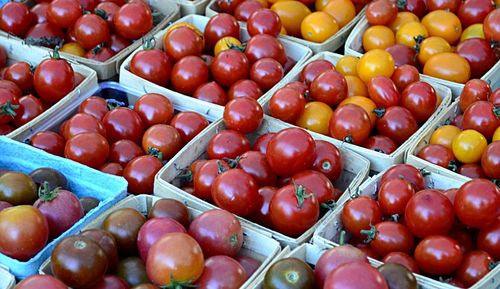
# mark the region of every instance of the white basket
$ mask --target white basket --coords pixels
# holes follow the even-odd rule
[[[348,37],[350,32],[352,31],[356,24],[362,17],[365,13],[366,7],[364,7],[348,24],[343,27],[336,33],[322,43],[318,43],[287,35],[280,35],[279,38],[289,40],[303,45],[310,48],[314,52],[312,53],[317,53],[325,51],[335,51],[343,46]],[[216,3],[217,0],[211,0],[209,4],[206,6],[205,13],[206,17],[211,17],[219,13],[220,13]],[[240,25],[246,27],[246,22],[240,22]]]
[[[364,13],[361,19],[354,28],[348,38],[345,44],[345,54],[360,57],[362,56],[364,52],[362,42],[363,34],[370,26]],[[421,75],[421,79],[425,81],[433,81],[450,88],[452,91],[454,97],[458,97],[460,94],[464,86],[464,84],[454,82],[445,80],[430,76],[425,75]],[[488,71],[480,78],[486,81],[490,84],[492,88],[496,88],[500,86],[500,60]]]
[[[452,98],[450,89],[429,79],[421,79],[426,82],[427,82],[433,86],[437,94],[441,96],[442,102],[431,116],[406,142],[401,145],[391,154],[385,154],[359,146],[352,144],[346,143],[328,136],[327,138],[338,146],[347,148],[363,156],[369,160],[371,164],[371,171],[379,172],[395,164],[404,162],[405,154],[408,149],[411,142],[420,135],[421,135],[425,128],[433,123],[434,119],[439,115],[442,110],[448,106]],[[313,61],[320,59],[324,59],[334,64],[343,56],[338,54],[327,52],[323,52],[314,56],[302,65],[295,68],[290,72],[288,80],[290,82],[298,80],[300,73],[305,65]],[[266,95],[266,98],[262,100],[264,110],[266,114],[269,114],[269,102],[273,94],[278,90],[284,86],[284,84],[274,86]],[[309,132],[315,136],[320,134],[310,131]],[[275,119],[279,122],[285,122]]]
[[[145,80],[131,73],[128,68],[132,58],[139,51],[143,48],[139,48],[124,61],[120,69],[120,83],[123,83],[130,87],[149,92],[154,92],[166,95],[172,99],[184,99],[191,96],[185,95]],[[296,61],[295,67],[299,66],[309,58],[312,54],[310,49],[301,45],[284,39],[280,39],[289,57]],[[192,24],[203,32],[210,18],[197,15],[188,15],[178,20],[176,23],[186,22]],[[221,118],[223,111],[223,107],[219,105],[210,103],[196,99],[193,100],[197,101],[202,107],[213,108],[219,111]],[[156,48],[163,49],[163,37],[167,30],[165,29],[158,32],[155,35]],[[243,40],[247,40],[250,38],[246,29],[240,27],[240,38]],[[288,82],[291,71],[276,85],[278,86],[283,85]],[[267,94],[266,92],[259,100],[264,99]]]
[[[420,169],[424,169],[451,178],[464,182],[471,180],[470,178],[462,175],[443,167],[434,164],[422,159],[417,156],[418,152],[426,145],[427,145],[434,131],[441,126],[445,124],[449,120],[451,120],[460,113],[459,102],[457,99],[454,103],[447,108],[434,120],[432,124],[425,129],[419,137],[414,139],[412,143],[411,143],[407,152],[407,163],[412,165]]]
[[[97,75],[100,80],[104,80],[109,79],[115,76],[119,73],[120,65],[127,56],[143,44],[140,38],[130,45],[109,59],[103,62],[98,61],[81,57],[63,52],[59,52],[63,57],[85,65],[91,68],[97,72]],[[180,12],[178,4],[168,0],[148,0],[149,4],[160,12],[165,16],[155,27],[142,38],[146,38],[150,37],[158,31],[164,28],[172,22],[176,20],[180,17]],[[2,36],[16,40],[24,43],[25,41],[2,31],[0,31],[0,36]],[[52,51],[48,48],[42,47],[41,48],[47,51]]]
[[[341,217],[342,210],[345,203],[338,207],[327,219],[318,226],[313,238],[313,243],[321,248],[328,249],[338,245],[340,234],[343,228]],[[426,188],[446,189],[459,187],[467,181],[462,181],[431,172],[425,176]],[[470,288],[476,289],[483,288],[499,288],[500,284],[500,266],[496,266],[491,272]],[[376,199],[380,180],[384,172],[381,173],[366,180],[359,188],[358,193],[363,196],[367,196]],[[441,282],[419,274],[415,274],[420,288],[458,289],[455,286]],[[382,262],[369,258],[372,264],[383,264]],[[348,233],[345,235],[348,237]]]
[[[190,14],[194,14],[203,15],[205,11],[205,7],[206,7],[209,1],[210,0],[192,0],[194,1],[186,0],[176,0],[176,3],[180,5],[180,8],[181,16],[185,16]]]
[[[12,138],[19,134],[29,130],[31,127],[60,112],[73,102],[82,99],[86,96],[89,91],[95,90],[98,86],[96,72],[89,68],[81,64],[75,63],[68,59],[74,71],[83,75],[86,78],[68,94],[54,105],[32,120],[24,125],[7,134],[7,137]],[[23,61],[37,66],[41,61],[50,57],[48,50],[36,47],[30,47],[21,43],[20,41],[5,38],[0,36],[0,46],[4,48],[8,56],[8,65],[12,64],[16,62]]]
[[[163,197],[175,198],[184,201],[190,206],[200,207],[203,211],[216,208],[216,206],[183,191],[172,183],[179,174],[181,169],[188,167],[192,162],[205,156],[208,143],[212,137],[220,131],[225,129],[224,123],[221,119],[191,141],[191,145],[184,148],[161,169],[156,176],[155,183],[154,194]],[[346,191],[351,191],[355,190],[368,174],[369,168],[369,161],[357,154],[343,148],[339,148],[344,160],[344,170],[341,176],[334,184],[337,188]],[[310,239],[319,221],[303,234],[299,237],[295,238],[290,237],[240,217],[238,217],[242,223],[252,226],[264,234],[277,240],[284,246],[289,246],[294,248]],[[252,143],[259,136],[268,132],[277,132],[290,127],[289,125],[278,123],[265,116],[260,128],[255,132],[247,136]],[[321,136],[312,136],[316,139],[319,139],[331,142],[331,139]],[[347,198],[345,193],[339,200],[339,202]],[[324,215],[322,220],[331,213],[331,211]]]
[[[240,288],[241,289],[251,288],[249,286],[264,268],[268,266],[275,257],[281,250],[278,242],[257,232],[247,225],[246,224],[242,224],[244,239],[243,246],[240,253],[247,256],[254,258],[262,262],[261,266],[248,279]],[[101,225],[108,215],[109,215],[113,212],[123,208],[134,208],[146,216],[156,201],[160,200],[161,198],[155,196],[145,195],[139,195],[137,196],[130,196],[120,202],[102,214],[94,221],[82,229],[82,231],[89,229],[101,228]],[[51,269],[50,257],[41,265],[39,272],[41,274],[52,274]],[[203,213],[195,208],[188,207],[191,218],[193,218]]]
[[[15,285],[15,280],[14,276],[7,271],[8,270],[1,267],[0,268],[0,289],[13,289]]]

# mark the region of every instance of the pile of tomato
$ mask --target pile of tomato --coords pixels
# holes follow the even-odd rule
[[[47,168],[40,168],[33,171],[28,175],[20,172],[0,169],[0,253],[20,261],[27,261],[36,255],[47,243],[56,238],[70,228],[88,212],[99,204],[99,200],[92,198],[84,198],[80,199],[70,191],[67,180],[64,175],[55,169]]]
[[[81,103],[76,114],[62,123],[58,130],[52,131],[41,131],[32,136],[30,142],[33,146],[55,155],[59,155],[107,173],[124,177],[128,182],[128,192],[135,194],[151,194],[153,190],[154,178],[156,174],[163,166],[163,161],[168,161],[186,144],[206,127],[210,124],[204,116],[196,112],[188,111],[176,113],[172,104],[168,98],[159,94],[151,93],[140,96],[134,104],[133,109],[126,107],[120,107],[116,101],[106,99],[96,96],[89,97]]]
[[[294,66],[295,61],[286,55],[285,49],[280,40],[276,38],[274,33],[266,29],[258,30],[243,46],[240,40],[240,27],[236,18],[231,15],[223,13],[210,18],[203,32],[190,23],[183,22],[175,24],[169,28],[163,37],[163,50],[157,49],[149,42],[145,45],[145,49],[136,53],[130,62],[129,69],[132,73],[158,85],[167,87],[182,94],[191,96],[197,99],[221,105],[225,105],[230,100],[240,97],[251,97],[257,99],[265,92],[275,85]]]
[[[101,1],[93,0],[54,0],[52,1],[42,1],[31,8],[24,3],[12,2],[6,4],[0,10],[0,29],[8,33],[24,39],[26,43],[36,45],[48,47],[60,46],[62,51],[75,55],[102,62],[107,60],[149,32],[153,27],[153,11],[145,1],[139,0],[130,1],[118,0]]]
[[[241,254],[242,246],[245,240],[241,224],[233,214],[223,210],[213,210],[207,211],[191,219],[189,211],[181,202],[171,199],[161,199],[156,202],[146,217],[134,208],[125,208],[114,211],[105,218],[100,228],[84,230],[81,234],[66,238],[57,244],[50,258],[51,271],[54,277],[47,275],[35,275],[23,281],[15,288],[38,288],[42,284],[50,284],[52,289],[60,289],[69,287],[77,289],[102,289],[106,288],[125,289],[157,289],[161,287],[178,288],[186,286],[196,286],[196,288],[239,288],[261,265],[260,261],[250,256]]]
[[[421,148],[417,155],[420,158],[434,164],[454,171],[470,178],[488,178],[494,180],[500,179],[500,87],[493,92],[488,83],[482,80],[474,79],[467,82],[460,96],[458,104],[459,112],[444,125],[436,129],[432,134],[427,145]]]
[[[376,197],[360,196],[349,200],[342,209],[341,218],[344,228],[351,236],[350,243],[363,250],[369,256],[385,263],[400,263],[415,273],[421,273],[434,278],[440,277],[451,278],[450,283],[462,288],[471,286],[492,270],[490,264],[500,258],[499,244],[500,222],[498,211],[500,204],[500,189],[492,182],[485,179],[474,179],[458,187],[445,190],[427,188],[423,174],[412,165],[400,164],[392,167],[381,176]]]
[[[403,2],[401,6],[394,1],[388,0],[377,0],[367,5],[366,18],[371,26],[363,32],[362,43],[364,51],[368,52],[377,49],[384,49],[392,54],[396,65],[408,64],[419,68],[424,74],[442,79],[465,84],[470,78],[480,78],[497,63],[500,54],[496,44],[500,41],[500,11],[491,0],[468,0],[464,1],[448,0],[415,0]]]
[[[7,65],[8,56],[4,48],[0,46],[0,135],[6,135],[34,119],[60,100],[73,90],[85,77],[79,73],[74,72],[72,67],[67,61],[60,59],[57,50],[54,51],[50,59],[44,60],[33,69],[32,64],[22,61]]]
[[[343,56],[335,65],[324,59],[315,60],[305,65],[299,75],[297,80],[276,91],[270,99],[269,110],[271,116],[321,134],[328,135],[340,140],[390,155],[418,130],[419,126],[426,122],[440,104],[441,98],[429,83],[421,81],[417,68],[405,64],[394,69],[394,60],[388,52],[377,49],[367,53],[359,59],[352,56]]]
[[[327,40],[354,19],[357,13],[364,5],[363,1],[340,0],[289,0],[285,1],[249,0],[239,0],[235,1],[217,0],[215,3],[217,9],[222,12],[234,15],[238,21],[245,21],[250,32],[254,29],[272,29],[277,34],[288,35],[317,43],[321,43]]]

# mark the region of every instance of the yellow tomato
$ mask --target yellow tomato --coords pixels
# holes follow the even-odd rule
[[[310,14],[304,18],[301,24],[301,30],[302,38],[306,40],[319,43],[323,42],[338,32],[339,26],[336,21],[332,16],[325,12],[318,11]]]
[[[385,26],[381,25],[377,25],[369,27],[364,33],[362,41],[364,50],[369,51],[375,49],[385,49],[395,44],[395,38],[392,30]]]
[[[60,51],[63,52],[74,55],[78,56],[83,57],[86,53],[85,49],[75,42],[70,42],[65,44],[61,47]]]
[[[395,34],[401,27],[403,25],[410,22],[419,22],[419,18],[414,14],[410,12],[402,11],[404,12],[398,12],[396,17],[394,21],[393,22],[388,25]]]
[[[165,35],[166,35],[170,32],[176,28],[182,27],[186,27],[190,28],[198,34],[198,35],[203,36],[204,36],[203,34],[197,27],[190,23],[184,22],[179,22],[181,23],[174,24],[170,26],[169,27],[166,32]]]
[[[344,57],[340,58],[335,66],[336,70],[340,73],[345,76],[348,75],[357,75],[357,72],[356,67],[359,60],[359,58],[352,56],[342,56]]]
[[[330,134],[329,133],[329,122],[333,112],[332,108],[323,102],[310,102],[306,104],[304,111],[298,120],[297,119],[296,125],[309,130],[326,135]]]
[[[470,66],[467,60],[461,56],[455,53],[447,52],[443,52],[435,55],[428,59],[423,69],[423,73],[427,75],[455,82],[462,83],[466,83],[470,78]]]
[[[476,24],[470,25],[470,26],[464,29],[460,38],[460,42],[464,41],[468,39],[474,38],[478,38],[485,39],[485,37],[483,29],[483,25],[482,23],[478,23]]]
[[[376,114],[372,111],[378,107],[376,105],[370,98],[362,96],[352,96],[354,97],[349,97],[343,100],[339,105],[339,107],[340,107],[347,104],[354,104],[359,106],[365,110],[369,116],[372,126],[372,127],[375,125],[377,118]]]
[[[357,72],[359,77],[366,83],[373,77],[378,76],[385,76],[390,78],[394,71],[395,63],[393,58],[390,53],[384,50],[378,49],[373,50],[369,51],[362,56],[357,65]]]
[[[282,24],[281,28],[280,33],[282,35],[288,35],[286,30],[284,26]]]
[[[236,38],[230,36],[226,36],[218,40],[214,48],[214,55],[218,55],[222,51],[234,48],[243,48],[242,43]]]
[[[496,141],[500,141],[500,127],[498,127],[495,131],[492,138],[492,142]]]
[[[341,28],[348,24],[356,15],[356,8],[351,0],[330,0],[328,4],[324,7],[323,11],[333,16],[337,22],[340,28]]]
[[[449,43],[444,39],[440,37],[435,36],[424,39],[420,46],[420,50],[417,57],[419,61],[424,66],[428,59],[434,55],[444,52],[451,52],[452,49]]]
[[[451,125],[445,125],[438,128],[433,132],[429,141],[430,144],[439,144],[444,146],[450,149],[452,149],[452,143],[456,136],[457,137],[461,132],[461,131],[458,127]]]
[[[348,97],[359,96],[368,96],[367,88],[365,84],[359,77],[352,75],[346,75],[345,77],[348,87]]]
[[[464,130],[457,136],[455,138],[452,143],[452,149],[453,153],[457,160],[465,164],[474,163],[478,162],[481,158],[483,152],[487,146],[487,142],[485,137],[480,133],[475,130]]]
[[[401,26],[401,27],[396,33],[396,43],[405,45],[413,48],[416,44],[415,38],[417,37],[428,38],[428,32],[426,28],[422,23],[418,22],[410,22]]]
[[[429,13],[422,19],[422,23],[426,28],[430,36],[438,36],[443,38],[451,44],[456,43],[459,39],[462,33],[462,26],[459,18],[453,13],[449,11],[443,10],[436,10]]]
[[[322,11],[328,4],[331,0],[316,0],[315,3],[315,10],[318,11]]]
[[[301,37],[301,23],[305,17],[311,13],[310,9],[300,1],[280,1],[272,5],[271,9],[278,14],[281,20],[282,24],[285,28],[288,34],[297,37]]]

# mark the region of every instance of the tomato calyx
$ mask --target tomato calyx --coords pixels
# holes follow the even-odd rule
[[[371,112],[375,113],[377,118],[382,118],[384,115],[386,111],[386,109],[384,108],[377,108],[375,109]]]
[[[455,160],[451,160],[448,165],[447,168],[452,171],[457,172],[458,170],[458,165],[456,161]]]
[[[367,236],[367,237],[363,242],[363,243],[368,244],[375,239],[378,233],[376,227],[371,224],[370,225],[370,229],[368,230],[361,230],[360,233]]]
[[[115,99],[106,99],[107,106],[110,111],[117,108],[126,106],[125,105],[125,103],[117,100]]]
[[[320,204],[321,208],[323,208],[328,210],[332,210],[333,211],[336,207],[337,209],[337,203],[335,201],[331,200],[330,201],[324,202]]]
[[[488,267],[491,271],[492,270],[499,264],[500,264],[500,261],[491,261],[493,262],[489,262]]]
[[[303,207],[302,206],[305,200],[313,196],[313,194],[308,194],[306,193],[306,189],[301,185],[296,184],[294,180],[293,183],[295,190],[295,196],[297,200],[297,206],[299,209]]]
[[[229,239],[229,243],[231,247],[237,247],[239,243],[238,240],[238,235],[235,233],[231,235]]]
[[[416,53],[414,57],[419,54],[421,47],[421,45],[423,41],[425,38],[423,35],[416,35],[418,36],[414,36],[413,38],[416,44],[414,47]]]
[[[353,143],[353,139],[351,134],[349,131],[348,134],[343,138],[343,142],[351,144]]]
[[[106,14],[106,11],[101,9],[96,8],[94,11],[94,14],[100,17],[104,20],[107,20],[108,16],[109,16],[107,12]]]
[[[158,148],[152,147],[148,147],[148,149],[147,154],[152,156],[155,157],[162,162],[163,162],[163,154]]]
[[[17,114],[15,110],[19,108],[20,107],[19,105],[15,105],[9,100],[10,101],[6,101],[6,102],[4,105],[0,106],[0,115],[9,115],[13,118],[15,118]]]
[[[185,169],[183,173],[175,177],[175,179],[178,179],[184,182],[189,183],[193,181],[193,174],[191,170],[189,169]]]
[[[51,53],[49,53],[51,59],[56,60],[61,60],[60,54],[59,52],[59,48],[61,48],[57,45],[56,45]]]
[[[148,38],[143,38],[142,42],[143,50],[151,50],[155,49],[156,43],[156,41],[154,37],[150,37]]]
[[[102,51],[104,49],[105,45],[106,44],[102,43],[91,49],[91,54],[92,52],[95,56],[96,55]]]
[[[226,161],[229,167],[232,168],[236,168],[238,166],[239,162],[241,159],[241,157],[239,156],[234,159],[226,158],[224,158],[224,161]]]
[[[406,8],[407,4],[407,0],[397,0],[396,3],[397,8],[404,11]]]
[[[353,193],[350,188],[347,188],[348,193],[349,195],[349,197],[352,201],[352,199],[356,199],[356,198],[360,197],[360,194],[358,189],[357,191]]]
[[[340,233],[338,244],[341,246],[345,245],[346,243],[346,232],[345,230],[341,230]]]
[[[493,111],[493,112],[497,119],[500,119],[500,106],[494,106]]]
[[[428,176],[432,173],[431,172],[426,170],[423,168],[421,169],[419,169],[419,170],[423,177]]]
[[[181,281],[177,281],[171,276],[170,280],[171,278],[170,284],[162,286],[159,286],[160,288],[165,289],[178,289],[191,288],[195,288],[198,286],[191,284],[193,280]]]
[[[38,193],[39,199],[43,202],[49,202],[53,200],[58,196],[60,188],[58,187],[50,191],[49,184],[47,181],[44,181],[42,185],[43,186],[40,186]]]
[[[218,168],[218,175],[219,175],[227,171],[227,170],[222,164],[219,160],[216,161]]]

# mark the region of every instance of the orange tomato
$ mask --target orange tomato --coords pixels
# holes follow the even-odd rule
[[[86,53],[85,49],[75,42],[70,42],[65,44],[61,47],[60,51],[63,52],[77,56],[84,57]]]
[[[381,25],[376,25],[370,27],[364,32],[362,41],[364,50],[369,51],[375,49],[385,49],[395,44],[395,38],[393,33],[391,29],[385,26]]]
[[[427,75],[455,82],[462,83],[466,83],[470,78],[470,66],[467,60],[461,56],[455,53],[447,52],[443,52],[435,55],[428,59],[423,69],[423,73]]]
[[[169,27],[166,32],[165,35],[166,35],[170,32],[179,27],[186,27],[190,28],[198,34],[198,35],[203,36],[205,35],[197,28],[197,27],[190,23],[184,22],[179,22],[181,23],[177,23],[170,26]]]
[[[310,9],[300,1],[280,1],[275,3],[271,6],[271,10],[272,10],[278,14],[281,20],[282,24],[285,28],[288,34],[292,36],[301,37],[301,23],[305,17],[311,13]]]
[[[410,12],[402,11],[404,12],[398,12],[396,18],[393,22],[388,25],[395,34],[401,27],[403,25],[410,22],[419,22],[419,18],[414,14]]]
[[[315,3],[315,7],[316,11],[323,11],[323,10],[326,6],[331,0],[316,0]]]
[[[330,0],[328,4],[324,7],[323,11],[333,16],[337,22],[340,28],[341,28],[348,24],[356,15],[356,8],[351,0]]]
[[[358,62],[357,67],[357,72],[359,77],[366,83],[373,77],[378,76],[385,76],[390,78],[394,71],[395,63],[393,58],[390,53],[384,50],[379,49],[375,49],[365,53]]]
[[[310,14],[304,18],[301,24],[301,30],[302,38],[306,40],[314,42],[319,43],[323,42],[338,32],[339,26],[336,21],[332,16],[325,12],[319,11]]]
[[[345,77],[348,87],[348,97],[357,96],[368,96],[368,93],[367,88],[365,84],[358,76],[350,75],[346,75]]]
[[[396,33],[396,43],[405,45],[413,48],[416,44],[415,38],[421,36],[419,37],[427,38],[429,34],[426,28],[422,23],[418,22],[408,22],[400,27],[400,28]]]
[[[441,37],[447,41],[451,44],[455,44],[459,40],[462,33],[462,26],[460,20],[454,13],[444,10],[436,10],[429,13],[422,19],[422,23],[426,28],[430,36],[437,36]]]
[[[471,25],[470,26],[463,30],[462,34],[460,37],[460,42],[464,41],[468,39],[474,38],[478,38],[485,39],[485,37],[483,29],[483,25],[482,23],[479,23]]]
[[[359,58],[352,56],[342,56],[344,57],[340,58],[335,66],[336,70],[340,73],[345,76],[348,75],[352,75],[357,76],[357,72],[356,68],[358,61],[359,63]]]
[[[217,41],[215,46],[214,49],[214,55],[218,55],[222,51],[234,48],[234,47],[243,48],[242,44],[239,40],[239,39],[229,36],[221,38]]]
[[[434,55],[444,52],[451,52],[452,48],[448,42],[442,38],[433,36],[425,39],[420,45],[420,50],[417,56],[419,62],[424,66],[428,59]]]
[[[329,122],[333,112],[332,108],[326,104],[322,102],[314,101],[306,104],[303,112],[299,119],[297,120],[296,125],[309,130],[326,135],[330,134],[329,133]]]
[[[347,104],[354,104],[359,106],[365,110],[369,116],[372,126],[372,128],[375,124],[377,120],[377,116],[376,115],[373,111],[377,108],[376,104],[369,98],[364,96],[353,96],[345,99],[339,104],[339,108],[340,107]]]
[[[452,149],[452,143],[455,137],[459,135],[461,131],[458,127],[451,125],[445,125],[438,128],[433,132],[429,141],[430,144],[439,144],[444,146],[450,149]]]

